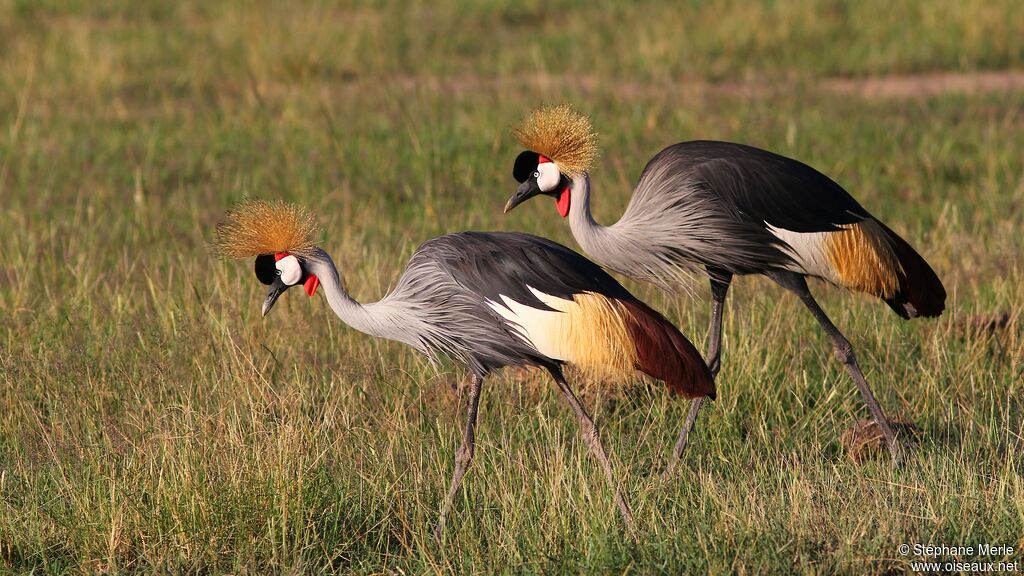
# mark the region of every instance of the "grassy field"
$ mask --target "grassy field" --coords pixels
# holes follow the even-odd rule
[[[0,571],[16,573],[602,573],[899,573],[911,569],[899,543],[1024,545],[1024,234],[1024,92],[955,92],[887,99],[860,98],[823,89],[824,79],[944,72],[1005,71],[1024,68],[1024,14],[1015,0],[654,2],[627,8],[613,2],[502,0],[279,5],[240,3],[45,2],[0,0]],[[516,147],[508,128],[536,104],[562,102],[591,115],[602,138],[602,156],[593,172],[598,220],[609,223],[620,213],[643,163],[667,143],[694,138],[735,139],[799,158],[831,175],[924,254],[948,286],[948,312],[938,320],[903,322],[879,302],[815,284],[823,305],[850,337],[884,407],[916,423],[921,437],[907,466],[893,470],[884,458],[853,463],[838,436],[867,412],[813,320],[796,300],[762,278],[739,278],[728,303],[719,398],[703,415],[677,477],[665,484],[657,478],[688,406],[644,382],[581,387],[634,507],[641,541],[634,547],[623,531],[605,481],[579,441],[575,420],[547,379],[535,372],[503,372],[485,383],[474,462],[440,548],[430,537],[462,427],[457,368],[434,369],[408,348],[360,335],[339,322],[322,301],[290,292],[266,320],[258,313],[264,294],[248,263],[221,263],[208,252],[215,225],[232,203],[246,196],[294,200],[313,208],[353,293],[363,301],[381,297],[419,241],[462,229],[524,229],[576,246],[549,202],[532,202],[503,217]],[[708,318],[707,287],[694,283],[694,299],[627,282],[628,287],[666,313],[700,347]]]

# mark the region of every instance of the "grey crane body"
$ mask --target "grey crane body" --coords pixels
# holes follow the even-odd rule
[[[691,141],[669,146],[654,157],[644,169],[625,212],[616,223],[604,227],[592,220],[590,208],[590,181],[587,173],[572,179],[572,202],[568,219],[575,239],[589,256],[603,266],[630,277],[671,289],[683,281],[686,274],[700,267],[734,275],[761,274],[771,270],[796,270],[812,276],[815,272],[800,269],[788,245],[770,232],[769,221],[795,232],[824,232],[837,230],[837,225],[852,224],[871,216],[847,193],[824,175],[799,162],[752,147],[727,142]],[[837,198],[842,200],[832,208],[824,208]]]
[[[634,300],[632,295],[598,266],[568,248],[540,237],[510,232],[463,232],[430,239],[416,250],[393,289],[377,302],[361,304],[349,295],[333,261],[327,253],[318,248],[313,256],[305,258],[310,272],[320,278],[330,308],[347,324],[367,334],[406,343],[432,359],[444,356],[465,365],[475,374],[482,376],[505,366],[536,366],[556,369],[563,361],[545,356],[516,333],[515,326],[497,312],[491,303],[502,301],[502,295],[538,309],[550,309],[530,291],[531,287],[545,294],[566,298],[585,291],[596,291],[613,298]]]
[[[857,385],[897,462],[901,452],[891,427],[866,382],[849,343],[816,303],[805,282],[806,275],[879,297],[901,317],[936,316],[943,311],[946,293],[934,271],[908,243],[870,214],[836,182],[806,164],[757,148],[728,142],[692,141],[668,146],[647,163],[623,216],[615,223],[604,227],[591,218],[591,183],[586,171],[571,177],[562,172],[559,182],[547,167],[560,161],[553,153],[530,148],[518,156],[513,174],[521,184],[506,206],[507,211],[538,193],[553,196],[583,251],[601,265],[619,273],[672,291],[694,270],[710,275],[713,301],[706,360],[715,375],[720,365],[722,313],[729,285],[734,275],[763,274],[798,296],[831,339],[837,356]],[[546,143],[538,128],[565,111],[535,113],[542,119],[525,131],[531,139],[558,152],[558,136]],[[684,448],[702,400],[696,399],[680,434],[667,474]],[[588,121],[575,116],[570,122],[585,127],[576,134],[590,132]]]
[[[450,270],[444,269],[438,256],[450,248],[449,244],[458,241],[458,237],[441,237],[425,244],[413,255],[394,288],[377,302],[362,304],[353,299],[343,287],[343,282],[333,260],[321,250],[308,260],[311,272],[321,279],[328,304],[338,317],[353,328],[370,335],[405,343],[434,360],[444,356],[467,366],[473,374],[484,376],[501,367],[530,365],[547,366],[556,365],[514,335],[500,317],[489,308],[481,295],[458,283]]]
[[[628,528],[633,533],[633,517],[598,438],[596,426],[573,393],[561,370],[563,365],[621,364],[622,358],[628,359],[628,370],[640,370],[665,381],[670,388],[692,397],[714,395],[714,380],[699,353],[667,320],[638,300],[597,265],[572,250],[545,239],[524,234],[467,232],[434,238],[417,248],[393,289],[377,302],[362,304],[351,297],[332,258],[319,247],[306,247],[301,254],[284,250],[257,256],[256,275],[270,288],[262,309],[265,316],[288,287],[304,284],[311,297],[321,285],[330,308],[346,323],[365,334],[403,342],[434,359],[445,356],[468,367],[470,377],[466,427],[456,458],[452,482],[444,500],[434,536],[440,540],[446,517],[474,453],[476,416],[484,377],[503,366],[540,366],[549,372],[579,421],[583,438],[614,489],[614,499]],[[244,239],[255,225],[234,227]]]

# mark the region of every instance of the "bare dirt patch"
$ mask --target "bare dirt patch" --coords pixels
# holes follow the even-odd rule
[[[913,75],[895,75],[859,78],[835,78],[823,80],[818,84],[820,89],[844,95],[852,95],[870,99],[905,99],[927,97],[955,93],[976,94],[1017,91],[1024,90],[1024,70],[1007,70],[966,73],[944,72]]]
[[[739,97],[758,97],[792,90],[795,83],[814,90],[869,99],[903,99],[924,98],[956,93],[973,95],[1000,92],[1024,91],[1024,70],[973,72],[939,72],[918,74],[839,78],[826,78],[805,83],[789,79],[770,79],[712,82],[699,79],[681,79],[670,82],[619,81],[591,75],[545,74],[513,75],[497,77],[470,75],[435,77],[400,76],[385,81],[404,90],[426,90],[452,93],[479,92],[496,92],[527,87],[542,90],[548,90],[567,85],[584,93],[612,92],[624,98],[646,97],[666,94],[715,94]]]
[[[862,419],[857,421],[843,432],[840,437],[840,442],[849,458],[856,463],[862,463],[888,453],[881,431],[875,421],[870,419]],[[911,421],[901,416],[889,420],[900,441],[905,443],[918,441],[922,433],[920,429]]]
[[[232,80],[212,82],[208,87],[208,92],[222,96],[221,105],[234,105],[240,99],[262,108],[274,109],[296,99],[313,98],[326,102],[369,92],[383,85],[398,93],[443,94],[460,97],[474,94],[496,96],[513,91],[529,91],[558,94],[566,88],[584,95],[610,95],[623,100],[671,98],[682,100],[722,97],[742,99],[766,98],[794,92],[831,94],[871,100],[896,99],[924,99],[950,94],[975,95],[1024,91],[1024,69],[967,73],[942,72],[913,75],[896,75],[869,77],[806,79],[787,77],[713,81],[696,78],[680,78],[669,81],[622,80],[606,76],[538,73],[494,76],[470,74],[442,75],[364,75],[312,79],[304,83],[282,82],[266,78],[250,78],[247,84]],[[114,98],[111,105],[100,110],[70,111],[41,104],[33,106],[31,114],[37,117],[72,117],[79,115],[93,121],[106,118],[121,120],[160,117],[172,112],[188,118],[196,114],[196,102],[191,98],[162,100],[158,106],[132,97],[132,87],[125,86],[123,96]]]

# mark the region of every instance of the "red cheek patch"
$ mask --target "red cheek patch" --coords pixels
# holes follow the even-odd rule
[[[556,201],[556,206],[559,213],[563,218],[567,217],[570,209],[570,203],[571,195],[570,190],[567,186],[560,194]]]
[[[275,258],[275,262],[281,260],[289,255],[289,253],[285,252],[277,252],[279,253],[275,253],[274,258]]]
[[[304,283],[304,288],[308,296],[312,297],[315,293],[320,283],[318,277],[314,275],[310,275]]]

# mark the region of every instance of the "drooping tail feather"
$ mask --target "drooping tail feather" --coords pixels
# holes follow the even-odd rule
[[[621,302],[629,313],[627,324],[637,351],[636,367],[644,373],[664,381],[672,391],[688,398],[707,397],[714,399],[716,395],[714,380],[704,359],[690,341],[679,332],[677,328],[661,315],[640,301],[633,300]]]
[[[943,311],[945,306],[946,292],[942,283],[930,265],[904,240],[884,224],[877,222],[888,236],[903,271],[899,276],[899,292],[885,301],[897,314],[906,319],[922,316],[929,317],[939,316]]]

